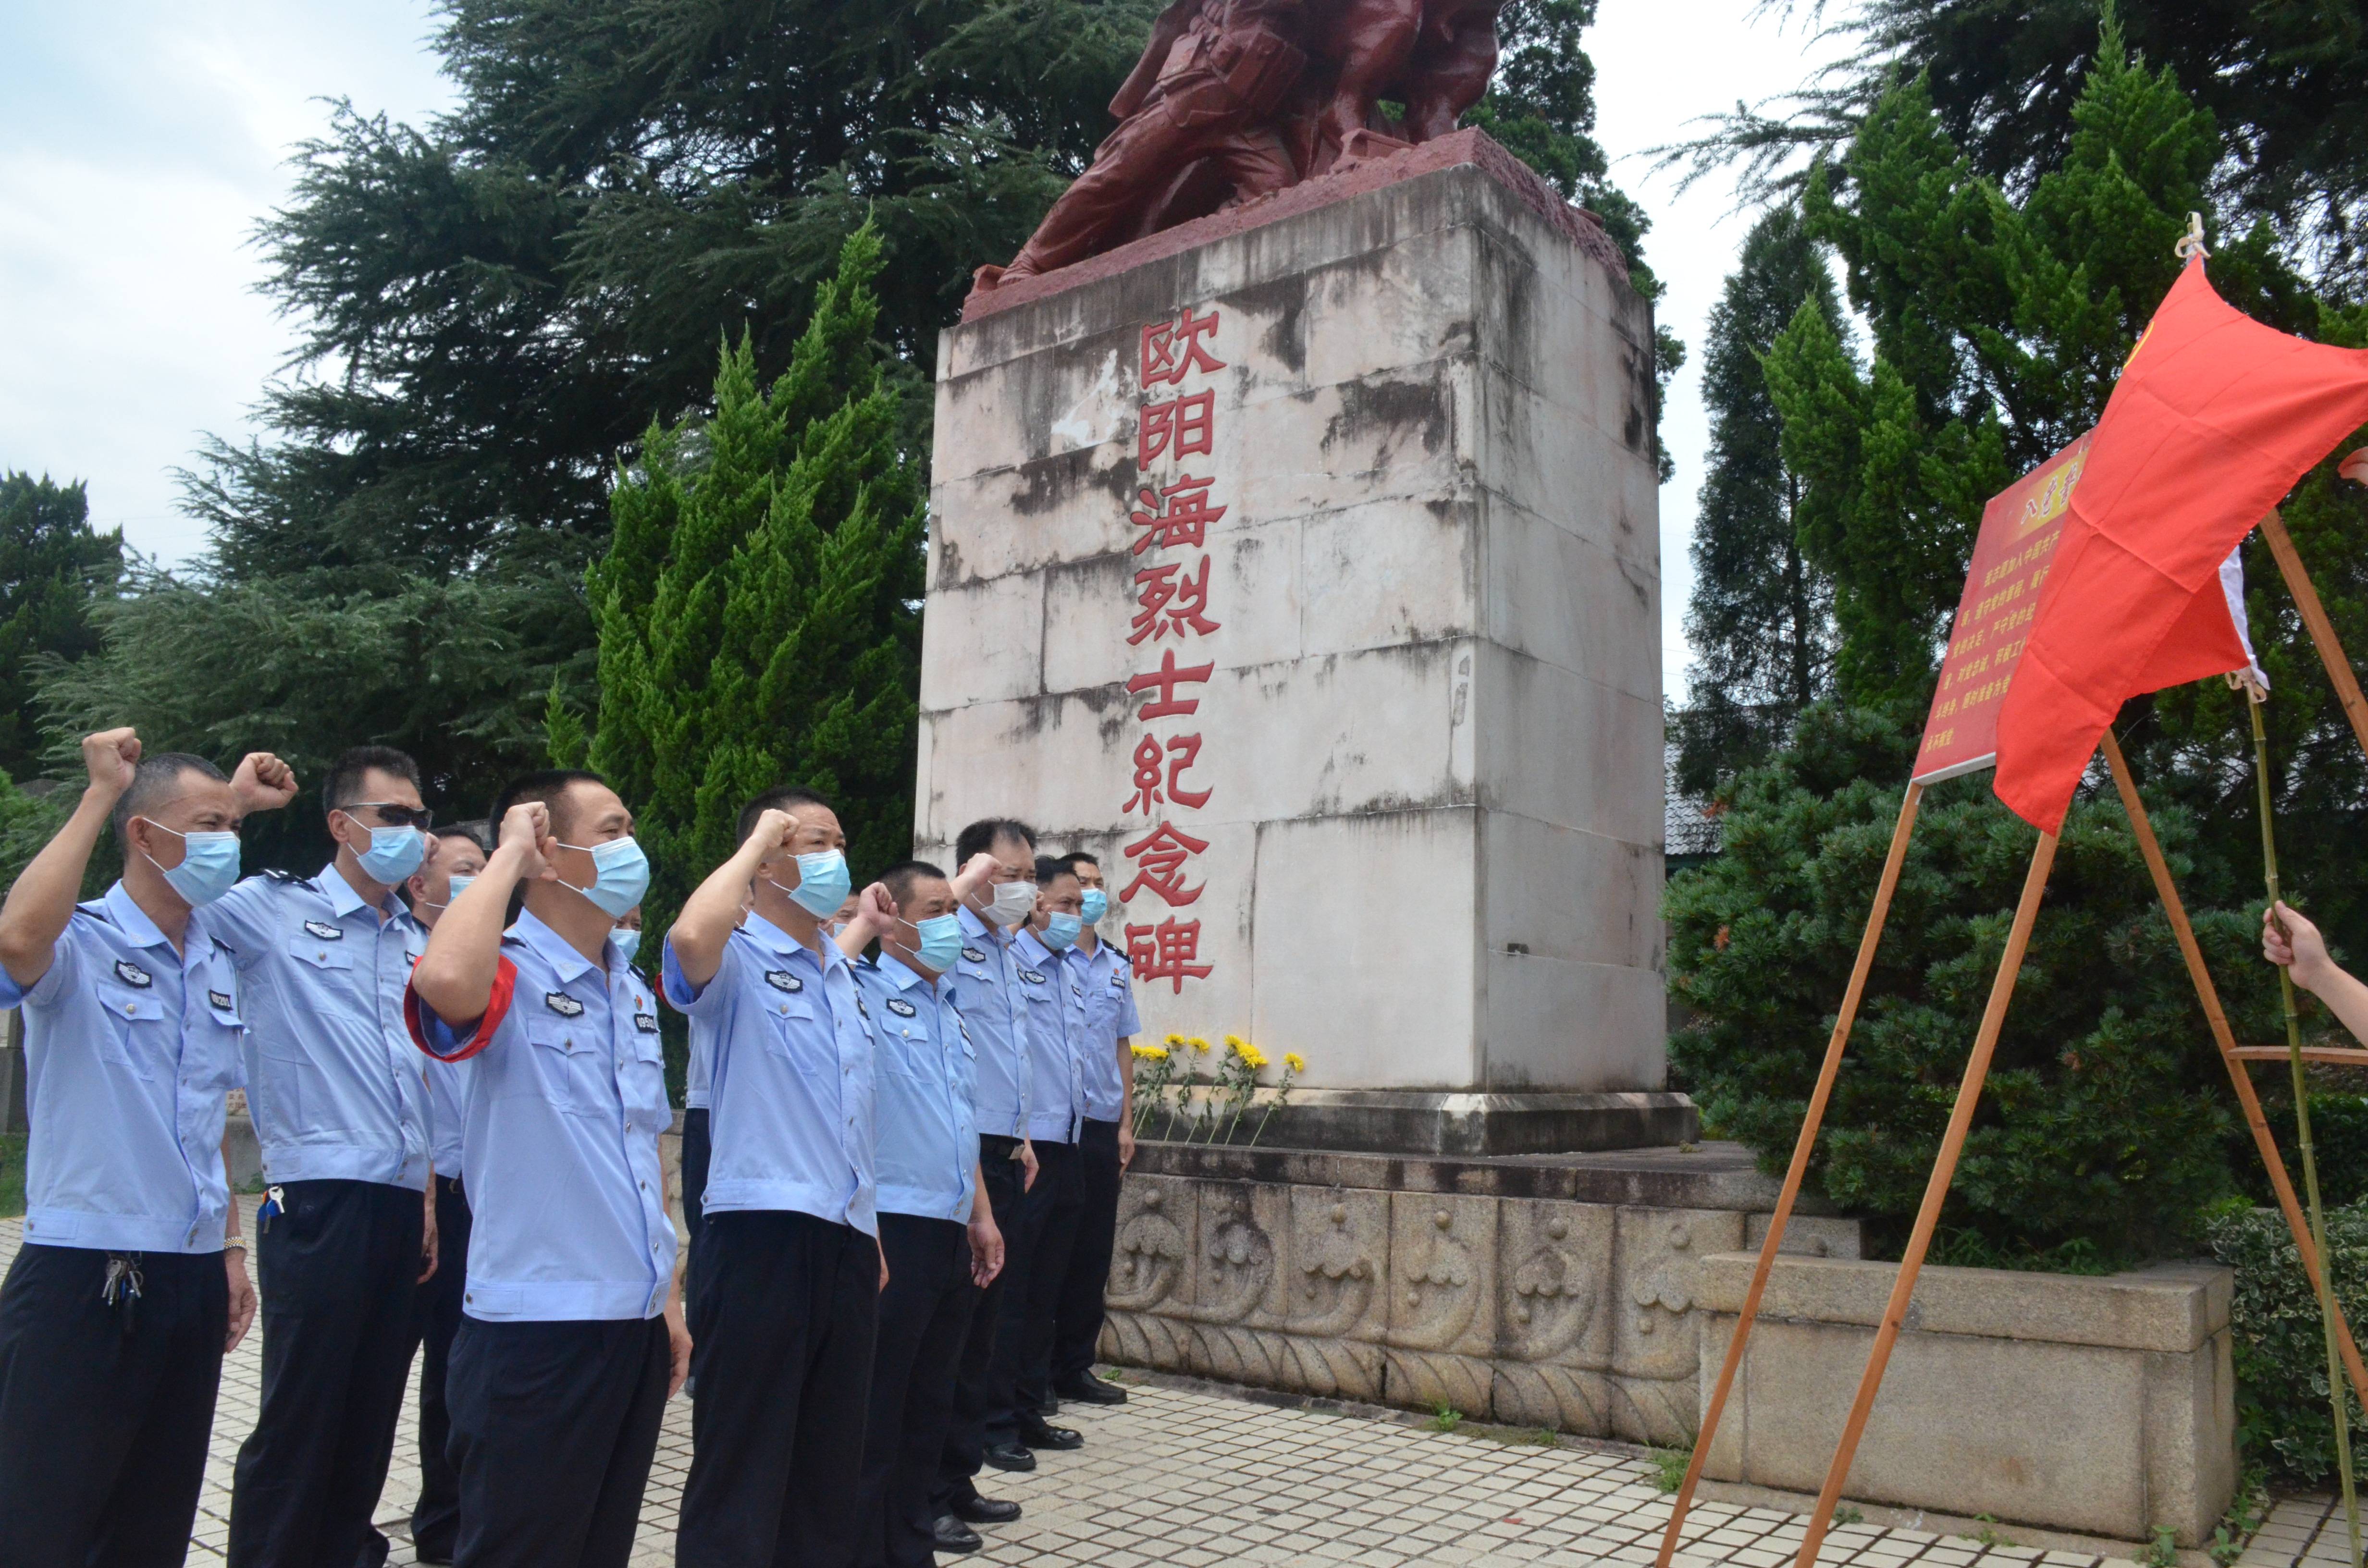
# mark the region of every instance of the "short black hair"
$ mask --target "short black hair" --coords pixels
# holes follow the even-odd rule
[[[767,790],[754,797],[740,810],[735,827],[735,842],[744,842],[764,812],[778,809],[795,814],[795,806],[809,805],[837,813],[837,807],[819,792],[799,786],[783,786]]]
[[[430,830],[432,835],[438,838],[459,838],[472,844],[481,853],[491,854],[489,824],[482,819],[438,824]]]
[[[1091,865],[1099,870],[1102,867],[1099,858],[1088,852],[1081,850],[1073,850],[1056,858],[1061,864],[1074,872],[1079,865]]]
[[[416,790],[423,786],[416,761],[401,750],[381,745],[364,745],[349,748],[332,761],[324,781],[323,800],[324,810],[337,810],[359,802],[365,772],[374,769],[395,776],[410,783]]]
[[[184,775],[194,772],[212,781],[226,781],[226,776],[211,761],[190,754],[165,753],[142,758],[136,766],[132,782],[113,806],[109,819],[119,843],[129,848],[128,821],[177,796]]]
[[[965,864],[977,854],[990,851],[997,840],[1008,837],[1023,842],[1032,855],[1037,842],[1035,832],[1029,825],[1016,819],[986,818],[973,822],[962,829],[956,839],[954,858],[957,865]]]
[[[948,881],[947,873],[936,865],[917,859],[908,859],[891,866],[877,879],[885,886],[902,915],[909,902],[916,883],[923,880]]]
[[[1075,875],[1074,866],[1063,858],[1041,856],[1035,859],[1034,879],[1040,888],[1049,884],[1059,877]]]
[[[554,837],[564,837],[562,803],[569,788],[577,783],[590,783],[608,789],[608,782],[601,775],[585,769],[552,769],[536,770],[511,779],[500,790],[486,819],[496,834],[500,824],[513,807],[527,801],[541,801],[547,807]]]

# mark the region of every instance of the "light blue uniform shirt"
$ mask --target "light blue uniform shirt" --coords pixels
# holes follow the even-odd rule
[[[1018,1008],[1031,1062],[1030,1108],[1027,1120],[1030,1141],[1073,1142],[1077,1140],[1085,1102],[1080,1040],[1086,1024],[1082,993],[1067,974],[1060,958],[1023,926],[1011,949]]]
[[[1032,1078],[1026,1043],[1018,1027],[1018,999],[1011,939],[985,922],[966,904],[958,913],[964,941],[954,969],[955,996],[977,1050],[975,1095],[978,1130],[983,1133],[1018,1139],[1027,1137]]]
[[[707,1040],[703,1032],[693,1030],[689,1052],[685,1103],[686,1108],[711,1108],[711,1067]]]
[[[431,1058],[419,1059],[424,1070],[428,1102],[430,1147],[434,1174],[440,1177],[459,1176],[462,1170],[462,1133],[466,1111],[467,1062],[446,1062]],[[427,932],[422,927],[414,941],[412,961],[415,965],[425,949]]]
[[[878,1111],[878,1208],[884,1212],[964,1222],[971,1217],[979,1152],[975,1108],[975,1051],[953,996],[955,982],[949,973],[933,983],[885,950],[876,962],[853,965],[856,982],[868,1005],[869,1021],[875,1046],[875,1080]]]
[[[238,981],[229,950],[213,940],[201,911],[192,914],[179,954],[118,881],[101,900],[78,905],[54,946],[51,968],[29,989],[0,971],[0,1007],[22,1006],[31,1113],[24,1240],[35,1244],[120,1251],[201,1254],[222,1250],[229,1199],[221,1154],[227,1093],[242,1082]]]
[[[412,960],[424,947],[423,927],[390,895],[393,916],[382,922],[332,863],[311,881],[265,874],[245,880],[204,911],[210,929],[233,950],[245,987],[249,1027],[244,1049],[250,1103],[268,1180],[349,1179],[426,1189],[430,1150],[428,1095],[403,1020],[403,999]]]
[[[722,966],[706,986],[694,991],[683,974],[669,939],[665,948],[663,983],[666,1001],[689,1017],[694,1039],[705,1036],[710,1067],[711,1165],[701,1206],[706,1215],[742,1210],[798,1211],[876,1235],[871,1041],[849,960],[825,937],[818,954],[752,912],[726,939]]]
[[[677,1239],[664,1203],[658,1137],[671,1123],[654,993],[610,943],[604,945],[605,968],[591,963],[530,912],[524,912],[501,941],[502,972],[511,988],[464,1038],[414,998],[421,1048],[441,1056],[469,1053],[462,1173],[472,1215],[462,1310],[482,1321],[644,1320],[661,1314],[670,1291]]]
[[[1139,1033],[1140,1023],[1132,992],[1130,963],[1105,939],[1090,954],[1074,945],[1062,955],[1065,973],[1083,994],[1084,1027],[1081,1036],[1085,1117],[1097,1120],[1117,1121],[1124,1113],[1124,1086],[1118,1063],[1117,1042]]]

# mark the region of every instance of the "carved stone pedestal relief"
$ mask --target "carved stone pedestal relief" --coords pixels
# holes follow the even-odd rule
[[[1418,1408],[1446,1404],[1474,1419],[1669,1445],[1689,1439],[1698,1415],[1697,1282],[1702,1256],[1742,1248],[1752,1215],[1741,1210],[1645,1207],[1543,1198],[1306,1185],[1282,1181],[1134,1173],[1124,1185],[1101,1351],[1110,1360],[1296,1392]],[[1855,1256],[1855,1227],[1828,1219],[1809,1222],[1804,1248]]]

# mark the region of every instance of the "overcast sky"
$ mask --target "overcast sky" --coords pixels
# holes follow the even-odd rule
[[[416,122],[450,102],[425,41],[436,20],[426,0],[349,0],[335,6],[292,0],[209,0],[209,4],[9,5],[0,16],[0,56],[9,60],[9,91],[0,97],[0,467],[88,480],[94,521],[170,562],[202,548],[202,531],[177,512],[173,469],[187,463],[203,432],[243,440],[258,389],[285,361],[295,334],[255,290],[263,267],[250,239],[255,223],[286,198],[291,149],[326,128],[330,98]],[[1682,613],[1690,581],[1686,552],[1706,436],[1698,380],[1702,331],[1749,219],[1726,216],[1732,187],[1714,178],[1677,198],[1673,176],[1647,177],[1641,150],[1687,137],[1690,120],[1796,85],[1832,47],[1752,13],[1755,0],[1604,0],[1588,44],[1599,70],[1600,133],[1622,182],[1654,215],[1646,254],[1669,288],[1660,313],[1691,350],[1665,420],[1679,474],[1664,492],[1665,665],[1671,695],[1682,698]]]

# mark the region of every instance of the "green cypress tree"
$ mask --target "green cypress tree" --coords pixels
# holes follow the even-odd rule
[[[614,483],[610,548],[586,576],[598,642],[598,703],[587,728],[554,687],[550,730],[554,761],[584,762],[609,778],[632,810],[655,867],[644,920],[662,932],[692,885],[735,847],[734,818],[747,796],[779,784],[811,786],[837,801],[859,875],[909,852],[926,507],[922,464],[905,439],[877,333],[881,304],[870,287],[882,266],[880,236],[869,224],[851,236],[783,375],[768,390],[759,384],[749,342],[723,349],[712,413],[650,428],[638,459]]]
[[[1680,717],[1678,781],[1690,793],[1707,794],[1739,767],[1767,758],[1799,711],[1827,692],[1832,661],[1831,583],[1801,551],[1797,521],[1802,477],[1786,463],[1761,358],[1800,310],[1811,306],[1839,339],[1839,302],[1826,267],[1827,249],[1807,233],[1796,208],[1772,210],[1755,225],[1708,324],[1703,394],[1711,415],[1711,440],[1691,553],[1696,574],[1685,627],[1697,659],[1688,673],[1693,705]]]
[[[121,568],[121,533],[97,534],[88,527],[86,489],[81,482],[63,484],[19,472],[0,475],[0,772],[25,778],[34,771],[40,744],[34,702],[37,663],[42,659],[77,661],[99,644],[88,613],[96,595],[113,591]]]

